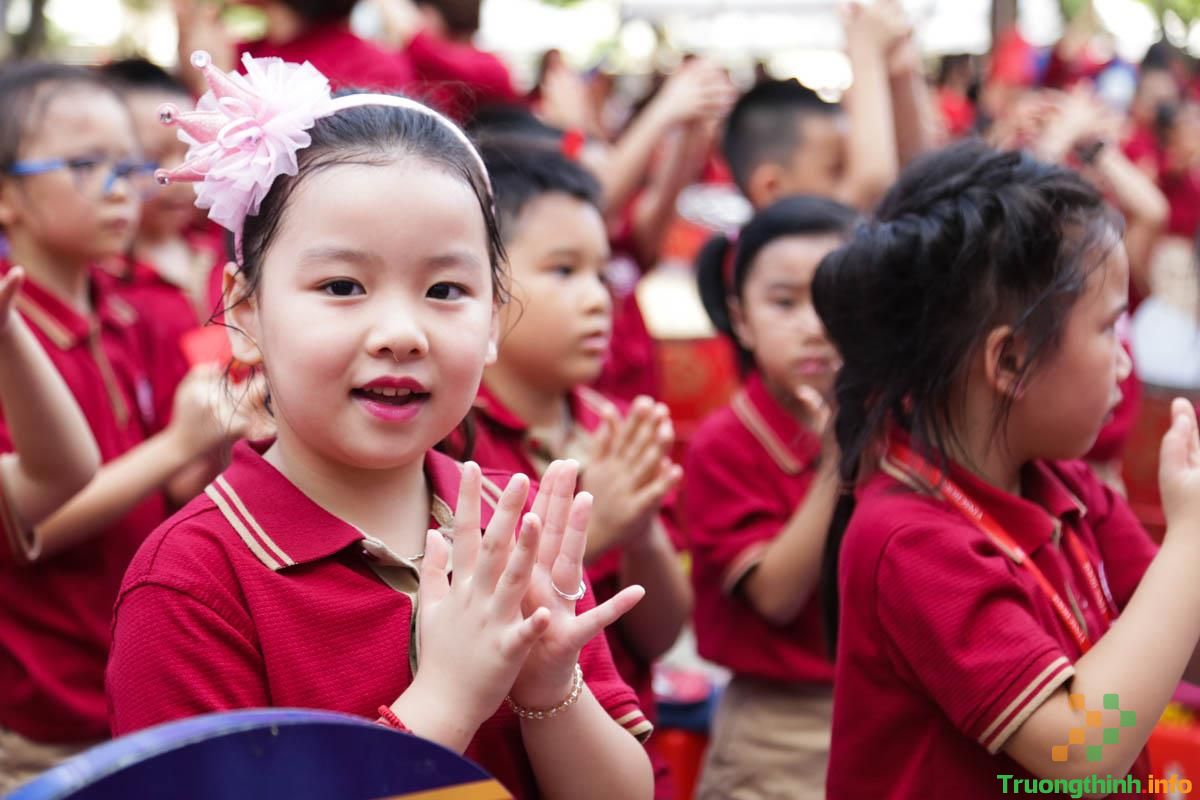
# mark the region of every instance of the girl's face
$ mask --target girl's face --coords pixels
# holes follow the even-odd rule
[[[279,230],[265,258],[258,292],[233,310],[234,324],[247,334],[231,333],[236,358],[263,366],[269,384],[280,444],[327,462],[362,469],[390,469],[413,463],[464,419],[477,392],[484,366],[494,359],[497,326],[486,227],[476,196],[462,180],[420,159],[406,157],[385,166],[339,165],[309,175],[290,198]]]
[[[1014,442],[1028,458],[1078,459],[1090,450],[1102,428],[1121,399],[1119,385],[1130,373],[1132,364],[1117,335],[1116,325],[1128,307],[1129,268],[1124,246],[1118,242],[1108,255],[1105,263],[1089,275],[1085,291],[1071,310],[1063,328],[1060,346],[1030,377],[1024,389],[1018,389],[1009,422],[1010,436],[1015,433],[1021,440]]]
[[[67,259],[84,264],[123,253],[134,235],[139,213],[140,190],[125,179],[114,180],[106,193],[105,187],[114,164],[142,159],[129,111],[114,94],[88,86],[69,86],[48,89],[47,101],[35,100],[34,106],[42,109],[41,117],[31,129],[27,129],[17,158],[21,163],[62,159],[74,162],[75,166],[22,177],[5,177],[0,184],[0,221],[8,230],[14,244],[35,248],[53,259]]]
[[[792,404],[797,390],[804,385],[810,386],[826,397],[831,396],[835,374],[840,362],[813,305],[811,289],[816,270],[824,256],[842,244],[836,235],[795,235],[775,239],[758,252],[743,287],[741,303],[733,303],[731,309],[735,333],[744,347],[754,353],[755,361],[767,384],[785,404]]]

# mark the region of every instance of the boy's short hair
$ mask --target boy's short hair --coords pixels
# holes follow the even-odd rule
[[[358,0],[281,0],[284,4],[307,21],[316,23],[339,21],[349,17],[357,4]]]
[[[596,178],[582,165],[566,156],[556,142],[522,135],[500,135],[489,137],[481,142],[480,151],[487,167],[492,186],[501,235],[506,244],[514,232],[521,213],[528,204],[540,196],[551,193],[561,193],[594,206],[599,212],[602,208],[601,188]]]
[[[144,58],[134,57],[111,62],[99,67],[99,71],[113,82],[120,91],[153,90],[185,95],[189,94],[187,87],[175,76],[160,66]]]
[[[726,122],[722,146],[724,156],[740,190],[746,194],[751,175],[756,167],[767,162],[787,163],[802,144],[799,120],[811,114],[831,115],[840,112],[840,106],[821,99],[817,93],[794,79],[761,81],[742,95],[732,109]]]
[[[437,10],[442,17],[449,32],[457,35],[474,34],[480,28],[481,0],[416,0],[417,4],[431,7]]]

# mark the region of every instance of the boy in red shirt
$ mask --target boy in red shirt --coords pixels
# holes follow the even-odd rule
[[[641,584],[648,590],[645,602],[607,632],[620,675],[635,689],[647,714],[654,708],[651,664],[673,644],[690,610],[690,592],[660,509],[680,474],[667,457],[673,438],[665,408],[642,396],[627,410],[587,387],[601,369],[611,331],[612,307],[602,276],[609,254],[595,178],[557,150],[531,140],[512,138],[487,144],[482,151],[491,176],[515,293],[502,320],[498,361],[487,369],[472,416],[472,441],[457,436],[457,447],[470,446],[469,456],[487,467],[539,476],[553,459],[571,457],[582,464],[581,488],[597,497],[585,562],[598,599],[601,603],[628,585]],[[650,743],[649,749],[656,768],[656,797],[673,797],[665,762]]]

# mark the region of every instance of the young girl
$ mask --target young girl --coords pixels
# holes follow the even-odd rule
[[[1200,442],[1192,409],[1176,400],[1173,425],[1163,441],[1161,483],[1168,533],[1159,553],[1118,496],[1079,462],[1121,397],[1117,386],[1131,367],[1114,329],[1126,308],[1129,276],[1119,222],[1089,183],[1066,169],[969,142],[914,163],[882,202],[876,219],[823,262],[814,285],[815,304],[845,362],[837,381],[837,434],[843,479],[857,485],[857,506],[832,529],[824,575],[837,646],[833,738],[828,781],[830,798],[1000,797],[1017,793],[1033,779],[1054,779],[1057,793],[1138,794],[1127,773],[1150,793],[1145,742],[1179,681],[1199,678],[1200,590],[1194,571],[1200,557]]]
[[[17,548],[5,548],[0,558],[0,784],[7,786],[109,733],[102,678],[111,631],[111,610],[124,570],[144,537],[166,517],[168,481],[240,431],[213,417],[208,389],[216,387],[215,377],[194,376],[177,395],[170,426],[155,418],[152,374],[164,366],[147,357],[145,320],[97,279],[91,265],[124,252],[136,224],[140,190],[149,184],[128,111],[106,82],[94,73],[49,63],[7,66],[0,74],[0,220],[13,263],[22,265],[28,277],[14,302],[83,411],[106,466],[86,488],[34,529],[26,523]],[[19,418],[1,425],[3,443],[28,435]]]
[[[0,461],[0,522],[8,548],[14,553],[31,550],[36,543],[28,531],[82,488],[96,472],[100,462],[99,451],[79,405],[26,324],[14,309],[14,301],[24,279],[24,270],[15,267],[0,279],[0,408],[7,423]]]
[[[471,756],[519,797],[649,797],[651,769],[635,733],[646,728],[635,697],[617,675],[600,631],[635,605],[643,590],[631,586],[596,608],[581,576],[591,496],[574,497],[576,466],[563,462],[548,468],[531,515],[521,518],[529,480],[517,475],[502,492],[473,465],[463,466],[430,449],[460,424],[475,396],[485,364],[495,358],[501,258],[487,176],[477,152],[455,125],[415,101],[385,95],[349,95],[331,101],[326,81],[312,66],[245,58],[247,76],[227,75],[196,55],[212,88],[192,115],[171,113],[194,143],[191,160],[166,178],[204,178],[198,201],[235,233],[240,263],[227,274],[233,355],[266,375],[278,438],[236,447],[232,466],[145,544],[126,577],[117,605],[108,681],[113,727],[118,734],[204,712],[259,706],[302,706],[381,718]],[[252,182],[238,166],[258,164]]]
[[[830,415],[827,404],[838,360],[813,309],[810,288],[819,261],[842,241],[856,213],[834,201],[810,196],[783,199],[759,212],[740,233],[736,245],[719,236],[706,245],[697,264],[701,295],[714,325],[736,343],[746,372],[744,387],[729,405],[704,421],[689,449],[682,497],[693,558],[692,579],[696,597],[694,624],[699,653],[734,672],[718,709],[698,793],[699,798],[822,798],[829,747],[833,670],[821,636],[819,610],[814,600],[821,555],[837,493],[836,454],[823,435]]]
[[[588,387],[602,371],[612,328],[612,302],[602,275],[610,257],[596,179],[557,148],[522,137],[490,141],[482,150],[495,193],[501,234],[509,258],[514,296],[502,317],[498,360],[487,368],[472,417],[475,435],[472,457],[485,467],[540,476],[554,458],[577,458],[581,464],[581,487],[597,498],[584,561],[598,601],[604,601],[629,585],[645,586],[646,601],[608,631],[608,641],[621,676],[630,684],[653,721],[652,663],[673,645],[690,611],[691,593],[661,508],[680,475],[668,456],[674,438],[666,408],[643,396],[624,409]],[[673,797],[667,762],[648,741],[656,776],[656,798]]]

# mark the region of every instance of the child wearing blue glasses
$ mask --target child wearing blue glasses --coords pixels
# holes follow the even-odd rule
[[[129,111],[102,77],[87,71],[53,64],[19,64],[0,69],[0,227],[9,245],[9,262],[0,262],[0,276],[9,276],[20,265],[26,276],[13,302],[82,410],[104,463],[92,482],[37,526],[20,519],[0,547],[0,794],[27,776],[109,734],[102,678],[110,637],[111,611],[124,569],[143,539],[170,511],[172,480],[244,429],[229,394],[218,390],[220,376],[203,371],[188,375],[176,394],[170,424],[156,420],[151,376],[159,366],[151,356],[150,333],[134,308],[110,292],[91,265],[124,252],[138,222],[140,193],[152,179],[139,150]],[[28,427],[16,413],[0,416],[0,453],[11,451]],[[48,412],[42,425],[63,422]]]

